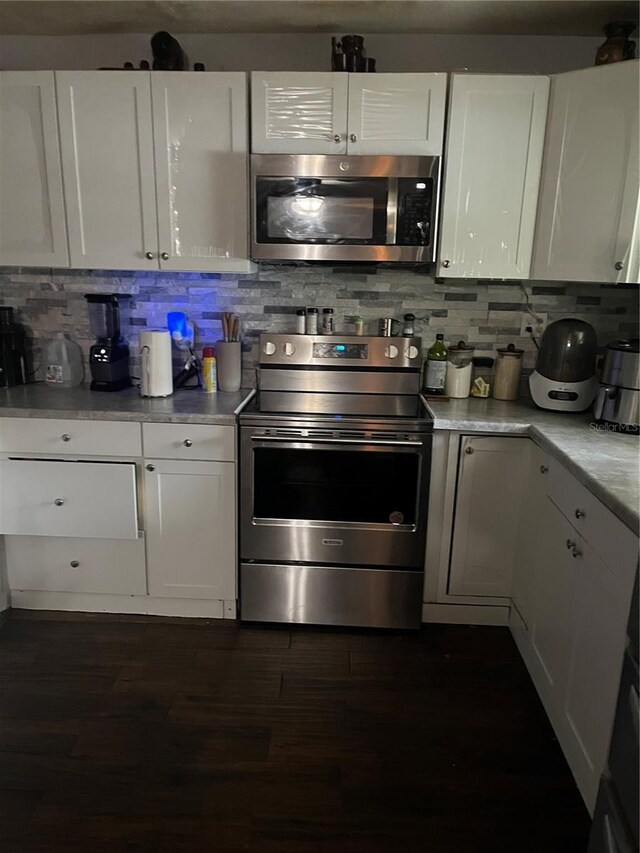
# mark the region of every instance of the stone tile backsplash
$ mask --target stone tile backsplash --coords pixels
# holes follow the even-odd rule
[[[531,339],[519,337],[525,299],[519,282],[436,280],[421,269],[399,269],[364,266],[334,268],[262,264],[255,275],[50,270],[0,267],[0,304],[16,307],[17,319],[29,329],[35,378],[42,378],[42,350],[55,332],[62,331],[78,342],[86,353],[92,341],[84,292],[130,293],[133,297],[128,339],[133,353],[132,373],[137,374],[137,337],[140,327],[166,327],[166,313],[182,309],[195,324],[197,351],[221,338],[221,313],[232,310],[241,318],[244,382],[252,385],[257,357],[257,339],[260,331],[293,332],[296,309],[307,306],[334,307],[336,330],[350,331],[353,317],[360,314],[365,319],[365,330],[375,334],[380,316],[401,318],[407,311],[416,314],[416,328],[426,350],[440,331],[448,342],[466,341],[476,346],[478,355],[494,355],[496,347],[512,342],[525,349],[524,368],[529,372],[535,365],[535,347]],[[585,319],[595,327],[601,347],[613,339],[638,334],[638,287],[630,286],[528,281],[524,283],[533,309],[548,313],[548,322],[570,316]]]

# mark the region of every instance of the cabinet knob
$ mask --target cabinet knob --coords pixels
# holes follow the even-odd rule
[[[339,143],[342,141],[342,137],[341,134],[336,133],[335,135],[334,133],[333,139],[335,143]]]
[[[80,564],[78,560],[73,560],[71,561],[70,562],[70,566],[73,568],[78,568]]]
[[[576,546],[576,542],[570,539],[566,539],[566,547],[569,551],[570,550]]]
[[[147,252],[146,251],[145,256],[148,260],[152,260],[154,258],[154,254],[151,252]]]
[[[64,505],[64,500],[61,498],[56,498],[54,501],[55,506],[59,507]]]
[[[445,268],[449,268],[450,266],[450,260],[447,259],[442,261],[442,266]]]
[[[584,518],[585,516],[585,511],[578,508],[575,511],[575,515],[576,519]]]
[[[61,440],[64,442],[68,442],[71,440],[71,436],[68,434],[64,434],[61,436]]]
[[[351,133],[349,138],[351,142],[357,142],[357,136],[355,133]]]
[[[151,464],[147,464],[146,467],[147,470],[151,472],[155,470],[155,465]]]
[[[621,271],[624,267],[624,263],[621,261],[617,261],[614,266],[617,271]]]
[[[470,446],[468,446],[467,448],[466,446],[465,453],[469,455],[470,455],[474,453],[474,448]]]
[[[192,447],[193,443],[192,440],[187,438],[183,441],[183,445],[188,448]]]
[[[548,466],[542,465],[540,467],[540,472],[543,474],[547,473],[549,469],[548,470]]]
[[[574,546],[572,552],[572,554],[573,558],[577,558],[582,556],[582,552],[577,549],[578,548]]]
[[[161,259],[166,261],[167,260],[169,259],[169,254],[166,252],[162,252],[161,255]]]

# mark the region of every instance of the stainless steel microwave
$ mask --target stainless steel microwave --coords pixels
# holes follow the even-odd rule
[[[252,155],[252,258],[259,260],[413,262],[429,262],[435,259],[441,166],[440,157],[393,156],[286,155]]]

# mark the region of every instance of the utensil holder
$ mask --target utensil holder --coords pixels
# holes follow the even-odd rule
[[[217,341],[216,346],[218,389],[223,392],[237,392],[241,386],[241,345],[240,341],[234,342]]]

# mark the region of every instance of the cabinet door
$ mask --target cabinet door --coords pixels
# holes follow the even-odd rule
[[[449,594],[476,596],[509,596],[515,559],[522,498],[525,486],[528,454],[528,440],[524,438],[465,437],[461,445],[449,582]]]
[[[246,77],[244,73],[193,73],[155,72],[152,76],[152,92],[160,264],[161,269],[236,272],[249,272],[253,267],[248,259],[247,124]]]
[[[252,153],[344,154],[347,149],[347,95],[349,75],[345,73],[287,72],[254,72],[251,79],[252,121]]]
[[[235,465],[231,463],[195,462],[174,462],[162,460],[146,460],[145,477],[145,521],[147,541],[147,567],[149,595],[162,597],[231,600],[236,598],[236,516]]]
[[[562,704],[568,735],[565,751],[579,788],[590,810],[594,808],[599,780],[606,761],[623,661],[631,587],[624,588],[617,577],[580,537],[575,552],[575,579],[570,621],[570,653],[565,691]]]
[[[5,459],[0,462],[0,533],[30,536],[54,536],[88,538],[138,539],[135,465],[130,463],[84,462],[22,459]]]
[[[444,195],[441,219],[439,276],[482,278],[529,278],[537,201],[543,149],[549,86],[549,78],[515,75],[453,75],[450,101]]]
[[[0,80],[0,265],[59,267],[69,267],[60,159],[60,152],[53,72],[1,72]]]
[[[577,535],[570,524],[547,497],[542,517],[542,537],[541,546],[537,553],[535,581],[533,588],[530,634],[535,670],[532,674],[539,690],[551,705],[555,705],[564,688],[568,668],[569,652],[571,607],[576,560],[572,556],[572,543],[577,543]]]
[[[67,214],[71,267],[82,268],[158,269],[156,205],[151,118],[150,74],[138,72],[56,72],[64,186]]]
[[[532,599],[538,565],[540,545],[545,536],[542,519],[547,497],[547,477],[549,462],[547,455],[535,444],[530,440],[526,479],[523,494],[522,508],[514,568],[511,596],[513,603],[526,627],[530,626],[532,607]]]
[[[541,186],[532,277],[537,279],[612,282],[638,281],[638,211],[639,189],[638,114],[640,62],[630,61],[560,74],[554,78]]]
[[[446,74],[392,74],[349,74],[348,123],[348,154],[441,156],[443,145],[446,84]]]

